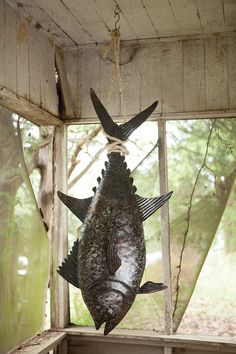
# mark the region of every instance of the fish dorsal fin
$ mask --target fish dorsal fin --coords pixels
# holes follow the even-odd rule
[[[107,241],[106,254],[107,266],[110,274],[113,275],[115,274],[118,269],[121,265],[121,260],[117,253],[113,236],[111,236]]]
[[[132,132],[140,126],[152,113],[155,109],[158,103],[156,100],[154,103],[127,122],[120,125],[119,127],[120,127],[122,132],[122,136],[123,140],[125,140],[130,136]]]
[[[138,294],[146,294],[156,292],[163,290],[167,288],[163,283],[155,283],[151,281],[148,281],[139,288]]]
[[[86,214],[91,203],[93,197],[91,197],[84,199],[80,199],[74,198],[63,193],[59,191],[58,190],[58,195],[61,200],[83,223]]]
[[[142,220],[143,221],[147,219],[150,216],[166,202],[171,196],[173,192],[170,192],[166,194],[159,197],[153,198],[147,198],[141,197],[137,195],[136,196],[137,203],[141,214]]]
[[[64,260],[62,264],[56,272],[60,275],[67,281],[74,286],[78,288],[80,288],[80,286],[78,276],[78,256],[79,240],[76,240],[73,246],[71,251],[68,255]]]

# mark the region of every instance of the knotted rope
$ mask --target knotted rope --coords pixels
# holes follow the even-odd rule
[[[108,134],[104,132],[104,135],[111,140],[113,140],[113,142],[106,145],[107,151],[108,153],[115,152],[122,154],[120,155],[123,156],[128,155],[129,153],[128,149],[127,149],[124,144],[128,141],[119,140],[121,139],[111,136]]]

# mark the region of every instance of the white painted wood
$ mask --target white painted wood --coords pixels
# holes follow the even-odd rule
[[[55,65],[55,49],[54,45],[51,40],[40,33],[39,39],[40,47],[40,75],[42,103],[42,107],[55,115],[59,114],[58,113],[58,101],[56,88]]]
[[[158,335],[157,333],[150,331],[115,329],[107,336],[103,336],[102,329],[96,332],[95,328],[74,326],[64,330],[67,334],[68,341],[79,344],[82,348],[84,342],[88,341],[96,343],[101,342],[132,344],[138,344],[147,346],[153,346],[156,348],[170,347],[175,348],[182,348],[182,351],[187,349],[190,350],[194,350],[198,349],[208,351],[209,354],[213,352],[227,352],[234,353],[236,348],[236,341],[234,337],[224,337],[200,335],[183,335],[179,334],[165,335]],[[145,349],[142,353],[146,353]],[[124,353],[129,351],[125,350]]]
[[[129,48],[121,48],[121,62],[125,62],[127,63],[121,66],[121,71],[122,83],[124,95],[124,101],[125,111],[127,115],[134,115],[140,112],[140,68],[140,63],[138,53],[136,50],[136,46],[132,46]],[[121,111],[122,113],[122,106]]]
[[[66,7],[62,1],[58,0],[50,0],[52,1],[44,0],[34,0],[38,7],[41,7],[45,11],[52,21],[56,22],[57,25],[62,28],[66,35],[70,38],[77,44],[89,43],[93,40],[90,35],[81,25],[75,18],[72,11]]]
[[[16,13],[12,7],[5,1],[5,22],[4,20],[5,28],[5,33],[4,56],[4,83],[7,88],[15,92],[17,88],[17,73],[16,68],[17,70],[16,61],[17,56],[16,39]]]
[[[114,18],[114,13],[115,5],[114,1],[108,0],[89,0],[89,1],[91,5],[97,13],[100,18],[101,18],[111,32],[114,28],[114,26],[117,19]],[[134,32],[126,20],[123,14],[121,12],[120,14],[120,19],[119,23],[121,34],[122,39],[127,40],[136,38],[136,36]]]
[[[97,95],[99,96],[101,92],[100,91],[100,54],[99,49],[94,48],[87,50],[82,50],[81,65],[81,117],[94,117],[95,113],[90,97],[90,88],[93,88]]]
[[[118,80],[115,68],[115,64],[109,60],[107,59],[102,59],[101,57],[101,70],[100,68],[101,75],[100,79],[101,83],[101,99],[103,103],[107,109],[110,115],[114,116],[115,115],[120,115],[120,100]],[[114,60],[114,57],[112,56],[112,60]]]
[[[228,38],[228,68],[229,88],[229,108],[231,109],[235,109],[236,107],[236,38]]]
[[[141,0],[128,0],[130,1],[122,0],[116,0],[125,18],[136,35],[137,38],[148,38],[155,37],[158,35],[157,34],[154,27],[147,14]]]
[[[170,36],[175,35],[179,33],[174,16],[172,10],[168,1],[164,0],[142,0],[148,14],[152,22],[157,34],[161,37],[164,36]]]
[[[25,118],[38,125],[61,125],[62,121],[57,117],[36,105],[27,100],[15,93],[3,87],[0,87],[0,105],[16,113]]]
[[[184,81],[184,111],[205,111],[205,79],[204,56],[204,40],[193,40],[191,41],[183,41],[183,59]]]
[[[203,32],[207,33],[218,32],[222,32],[226,30],[225,25],[223,4],[221,0],[196,0],[196,3],[199,14]]]
[[[64,4],[69,7],[71,12],[76,19],[82,26],[89,35],[93,41],[97,42],[101,42],[105,41],[109,39],[109,32],[107,27],[105,23],[101,19],[88,0],[63,0]]]
[[[162,78],[161,82],[162,88],[162,107],[163,113],[170,112],[183,112],[183,69],[182,46],[182,42],[178,42],[168,43],[167,42],[162,44]]]
[[[70,87],[68,81],[65,67],[64,62],[64,56],[62,51],[58,48],[56,48],[56,57],[55,55],[56,60],[56,64],[59,82],[61,88],[63,103],[65,108],[65,112],[62,113],[67,117],[74,117],[75,113],[74,109],[73,104]]]
[[[139,53],[141,82],[141,98],[140,96],[141,104],[141,110],[145,109],[148,106],[154,101],[158,100],[158,105],[155,111],[155,113],[162,111],[162,101],[161,78],[161,71],[162,66],[161,62],[162,56],[162,51],[161,44],[156,44],[153,46],[146,46],[142,48]]]
[[[76,44],[70,37],[66,35],[64,31],[49,17],[42,7],[37,5],[33,0],[20,0],[22,11],[27,19],[32,21],[32,23],[42,30],[46,35],[51,37],[58,45],[63,47],[66,46],[71,46]],[[17,9],[17,4],[15,0],[11,0],[11,2]]]
[[[196,4],[194,0],[169,0],[170,4],[172,8],[175,19],[180,33],[183,34],[188,34],[201,33],[202,30],[198,15]]]
[[[29,23],[20,11],[17,14],[17,93],[22,97],[29,100]]]
[[[170,242],[169,221],[169,204],[165,203],[160,210],[161,214],[161,227],[162,249],[163,275],[163,282],[168,287],[164,291],[164,306],[165,326],[165,330],[166,334],[173,334],[172,308],[172,304],[171,275]],[[159,119],[158,124],[158,136],[159,168],[159,175],[160,195],[165,195],[168,191],[168,180],[167,157],[166,128],[166,122]],[[166,349],[165,352],[169,352]]]
[[[40,35],[39,30],[34,27],[35,26],[30,26],[29,29],[29,97],[31,102],[39,106],[43,105],[42,104],[41,91],[40,67],[40,60],[41,56],[40,49],[41,51],[40,44]]]
[[[4,85],[4,54],[5,36],[5,25],[4,21],[5,15],[4,17],[5,9],[5,2],[4,0],[0,0],[0,85]]]
[[[63,54],[64,52],[64,64],[67,78],[70,89],[71,99],[72,99],[75,116],[78,117],[80,116],[80,81],[81,83],[80,76],[80,68],[81,56],[81,52],[79,49],[73,50],[69,49],[64,49]]]
[[[24,343],[18,348],[9,352],[9,354],[48,354],[49,351],[56,348],[58,344],[60,344],[66,336],[67,335],[63,332],[44,332],[39,335],[35,337]]]
[[[57,193],[58,190],[65,193],[67,192],[67,130],[65,125],[55,128],[55,131],[53,147],[53,184],[54,188],[53,203],[53,224],[51,246],[51,271],[50,286],[51,326],[53,328],[63,328],[69,324],[69,287],[62,277],[60,277],[56,271],[66,256],[68,251],[68,240],[67,217],[67,209],[63,203],[59,199]]]
[[[234,31],[236,28],[236,4],[235,0],[224,0],[224,10],[225,18],[226,30],[229,31]]]
[[[206,82],[206,110],[227,109],[228,107],[228,82],[227,43],[227,38],[217,38],[213,39],[205,40],[205,60]]]

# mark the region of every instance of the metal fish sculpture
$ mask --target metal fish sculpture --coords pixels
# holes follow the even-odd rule
[[[172,192],[157,198],[143,198],[138,195],[124,157],[119,151],[108,152],[108,162],[105,162],[105,170],[102,170],[102,178],[98,178],[98,188],[93,189],[95,195],[86,199],[77,199],[58,192],[59,199],[83,222],[80,235],[80,240],[75,241],[72,250],[57,271],[63,278],[76,287],[81,289],[83,298],[93,318],[97,330],[105,322],[104,336],[106,335],[119,324],[130,308],[138,294],[146,294],[162,290],[167,287],[162,283],[156,283],[149,281],[140,287],[140,283],[144,272],[146,253],[142,223],[171,197]],[[131,133],[147,119],[157,106],[157,101],[126,123],[118,125],[113,121],[93,90],[91,88],[91,98],[96,112],[100,120],[105,133],[109,136],[108,141],[108,146],[118,139],[117,147],[121,145],[118,143],[127,140]]]

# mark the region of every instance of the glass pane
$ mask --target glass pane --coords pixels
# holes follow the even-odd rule
[[[73,170],[69,178],[69,194],[75,197],[84,198],[88,197],[92,195],[92,188],[97,185],[97,177],[101,175],[101,171],[107,158],[106,157],[107,152],[103,151],[106,140],[101,132],[93,139],[88,139],[93,135],[92,131],[96,133],[97,126],[85,125],[87,126],[71,126],[68,130],[68,149],[69,171]],[[126,145],[130,153],[126,158],[128,167],[133,171],[132,175],[139,195],[146,197],[153,197],[159,195],[158,168],[157,131],[157,124],[150,122],[144,124],[133,134]],[[163,328],[163,292],[154,294],[137,296],[134,304],[119,326],[121,328],[155,330],[160,332]],[[159,212],[157,212],[144,222],[144,230],[146,242],[147,260],[143,282],[150,280],[160,282],[162,281],[162,266],[161,243],[160,236],[158,231],[160,227]],[[70,309],[71,319],[73,323],[81,325],[94,326],[93,321],[83,301],[80,291],[72,286],[70,286]],[[69,212],[69,246],[72,247],[74,241],[79,235],[79,220]],[[76,150],[80,152],[77,159],[79,163],[74,162],[75,168],[71,168],[75,159],[74,153]],[[96,162],[92,159],[96,155]],[[84,142],[82,150],[80,150],[83,142]]]
[[[43,329],[45,317],[45,302],[46,290],[48,283],[48,242],[44,226],[37,208],[34,195],[24,162],[21,142],[16,127],[16,122],[13,118],[11,113],[1,108],[0,113],[0,139],[2,147],[0,158],[0,221],[1,225],[0,232],[0,306],[1,310],[0,327],[0,352],[4,353],[37,333]]]
[[[170,227],[171,239],[172,278],[173,294],[174,322],[175,329],[177,329],[192,295],[196,282],[216,233],[219,226],[235,181],[236,173],[235,163],[236,153],[235,145],[236,119],[223,119],[221,120],[183,121],[167,122],[168,142],[168,162],[169,188],[174,191],[170,204],[170,213],[171,223]],[[208,257],[217,265],[219,260],[216,254],[214,260],[211,255],[215,247]],[[208,277],[204,279],[205,285],[210,282]]]

